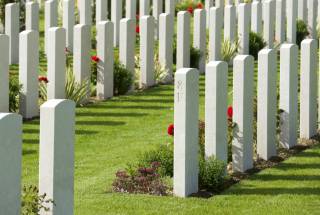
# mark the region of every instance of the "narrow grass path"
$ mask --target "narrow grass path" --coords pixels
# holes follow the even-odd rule
[[[171,197],[157,197],[145,195],[130,195],[111,193],[111,187],[115,172],[127,164],[135,161],[140,153],[150,149],[159,144],[171,141],[166,132],[167,125],[173,121],[173,85],[155,87],[147,91],[128,96],[116,97],[110,100],[77,109],[76,114],[75,176],[75,214],[84,215],[127,214],[272,214],[320,214],[320,147],[306,151],[288,160],[275,168],[265,170],[234,186],[221,195],[208,199],[200,199],[194,198],[182,199]],[[23,150],[23,184],[38,184],[39,119],[24,123]],[[200,118],[204,119],[204,77],[200,78]]]

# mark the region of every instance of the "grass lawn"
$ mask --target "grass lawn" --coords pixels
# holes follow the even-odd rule
[[[263,171],[236,185],[221,195],[208,199],[201,199],[193,198],[183,199],[171,197],[157,197],[145,195],[131,195],[112,193],[111,186],[116,170],[137,159],[138,154],[152,148],[157,144],[164,143],[171,140],[166,133],[167,125],[173,121],[173,86],[160,86],[141,93],[114,98],[108,101],[77,109],[76,126],[75,167],[75,214],[166,214],[262,214],[320,214],[320,148],[316,147],[291,158],[277,167]],[[38,184],[38,150],[39,134],[38,120],[24,123],[23,150],[23,184]],[[201,77],[200,86],[200,119],[204,117],[204,77]]]

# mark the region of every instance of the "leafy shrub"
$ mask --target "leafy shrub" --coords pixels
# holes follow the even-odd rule
[[[141,155],[140,162],[139,160],[139,165],[142,166],[148,165],[153,162],[158,162],[160,163],[160,167],[158,169],[158,173],[162,176],[168,176],[173,177],[173,159],[174,155],[173,150],[173,144],[170,144],[166,145],[159,145],[156,149],[149,151],[148,151]]]
[[[10,75],[9,80],[9,111],[12,112],[17,112],[19,107],[19,95],[22,88],[22,85],[19,84],[19,81],[17,76],[15,75]]]
[[[123,95],[127,93],[130,89],[133,83],[133,76],[131,72],[127,70],[123,64],[121,64],[117,59],[114,63],[114,94],[117,95]]]
[[[229,40],[224,40],[221,47],[221,52],[222,60],[226,62],[230,62],[236,55],[238,51],[239,45],[239,41],[232,42]]]
[[[296,43],[299,47],[301,46],[301,42],[309,35],[308,27],[306,23],[302,20],[297,20],[296,27],[297,25],[296,39]]]
[[[199,161],[199,183],[201,188],[203,188],[207,189],[211,191],[220,191],[226,177],[226,164],[223,162],[218,160],[213,157],[210,157],[206,159],[203,158],[205,157],[201,157]]]
[[[41,210],[48,211],[46,212],[50,211],[50,208],[44,206],[44,204],[46,204],[50,203],[54,204],[53,200],[49,199],[46,198],[46,194],[40,195],[41,196],[38,195],[39,191],[37,187],[32,185],[28,186],[24,186],[22,190],[21,214],[24,215],[38,215],[40,211]]]
[[[250,32],[249,37],[249,54],[253,56],[256,60],[257,59],[259,51],[265,47],[266,46],[266,42],[264,40],[262,36],[254,32]]]
[[[113,183],[113,190],[116,192],[143,194],[160,195],[160,196],[167,195],[168,191],[168,187],[165,185],[158,172],[160,165],[158,162],[153,162],[151,165],[140,167],[138,169],[129,166],[129,169],[123,171],[121,170],[116,173],[116,178]]]

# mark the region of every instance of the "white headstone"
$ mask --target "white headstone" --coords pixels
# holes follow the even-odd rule
[[[0,51],[1,49],[0,56],[0,112],[9,112],[9,54],[8,56],[9,50],[9,36],[4,34],[0,34]]]
[[[300,86],[300,138],[304,138],[308,139],[314,136],[317,132],[317,121],[318,123],[317,114],[317,68],[317,41],[312,39],[304,39],[301,44],[301,62],[300,69],[301,67],[300,75],[301,73]]]
[[[66,32],[64,28],[54,27],[48,30],[48,41],[51,41],[48,45],[48,78],[49,82],[47,85],[47,96],[48,100],[53,99],[65,99],[65,91],[66,61],[65,46],[66,36]]]
[[[298,0],[298,18],[299,20],[303,20],[305,23],[307,20],[307,14],[308,10],[307,9],[307,0]]]
[[[72,53],[73,51],[73,33],[75,22],[75,17],[74,13],[75,11],[74,0],[63,0],[63,27],[65,28],[66,32],[66,47],[68,50],[68,51]]]
[[[252,13],[251,16],[251,31],[260,34],[262,34],[262,3],[259,1],[254,1],[253,3],[252,1],[251,8]]]
[[[308,30],[310,31],[310,35],[312,39],[317,39],[317,12],[318,4],[317,0],[308,0]]]
[[[285,0],[276,0],[276,24],[275,35],[275,39],[277,43],[282,44],[285,40]]]
[[[175,17],[175,1],[177,0],[165,0],[165,12],[168,14],[174,15],[172,16]]]
[[[175,76],[174,121],[174,133],[175,131],[174,140],[174,177],[173,181],[174,186],[173,191],[174,195],[181,197],[185,197],[198,191],[198,175],[199,171],[198,156],[198,131],[199,93],[199,72],[195,69],[182,68],[178,70]]]
[[[144,17],[140,17],[140,87],[142,88],[146,88],[154,85],[155,83],[154,68],[154,18],[151,16],[142,16]]]
[[[153,0],[153,5],[152,10],[153,16],[155,19],[155,38],[158,39],[159,37],[158,29],[159,27],[159,17],[160,15],[163,11],[163,0]]]
[[[91,48],[90,33],[91,27],[88,25],[79,24],[74,27],[74,35],[78,35],[74,37],[74,44],[73,65],[73,70],[75,78],[78,84],[79,83],[88,82],[88,95],[89,97],[90,87],[90,83],[89,81],[91,73],[91,58],[90,54]]]
[[[97,64],[97,99],[104,100],[113,96],[114,74],[114,67],[113,40],[113,36],[114,27],[112,21],[102,21],[97,24],[97,55],[100,60]]]
[[[16,114],[0,113],[0,149],[0,169],[1,173],[0,182],[0,202],[1,214],[8,215],[19,215],[21,211],[21,175],[22,167],[21,169],[22,161],[22,118],[20,115]]]
[[[194,28],[193,43],[193,47],[194,47],[200,50],[201,54],[201,58],[199,59],[199,63],[198,68],[200,72],[201,73],[205,73],[206,63],[206,13],[205,9],[198,9],[194,10]]]
[[[120,27],[120,21],[122,17],[122,1],[116,0],[112,0],[111,3],[111,20],[114,24],[114,47],[118,47],[119,43]]]
[[[233,75],[233,122],[237,125],[234,129],[233,136],[234,137],[232,145],[233,171],[238,172],[244,172],[249,169],[253,168],[253,104],[254,82],[254,60],[252,56],[246,55],[239,55],[234,59],[233,68],[234,66]]]
[[[136,19],[136,6],[137,8],[136,4],[137,4],[136,0],[127,0],[126,3],[126,18],[132,19]]]
[[[298,54],[299,50],[297,45],[291,44],[283,44],[280,49],[280,100],[279,107],[281,111],[282,109],[280,128],[281,128],[280,139],[280,145],[285,148],[289,149],[297,144],[298,114],[298,61],[299,63]]]
[[[131,72],[134,77],[135,73],[135,49],[136,41],[135,22],[136,24],[135,19],[134,19],[125,18],[120,21],[120,29],[121,35],[120,33],[119,54],[119,61],[125,66],[127,70]]]
[[[79,24],[90,25],[92,25],[92,9],[91,0],[78,0],[78,5],[80,21]]]
[[[58,25],[58,8],[57,1],[55,0],[47,0],[49,1],[45,1],[45,53],[48,54],[48,47],[50,43],[50,42],[48,39],[48,30],[52,27],[57,27]]]
[[[228,41],[233,42],[235,41],[236,33],[236,7],[233,5],[227,5],[226,7],[225,5],[224,16],[224,39],[226,40],[230,40]]]
[[[106,21],[108,18],[108,1],[104,0],[96,0],[96,24],[97,24],[101,21]]]
[[[5,22],[5,34],[9,36],[9,63],[12,64],[18,64],[19,60],[19,39],[20,23],[19,18],[20,20],[19,9],[19,4],[17,3],[10,3],[5,5],[5,17],[6,15]]]
[[[222,29],[223,21],[221,10],[218,9],[220,8],[212,7],[210,9],[209,34],[209,61],[217,61],[221,59],[221,33]]]
[[[257,153],[260,158],[267,160],[276,155],[277,155],[276,140],[276,134],[277,97],[277,66],[276,57],[277,59],[276,51],[272,49],[262,49],[258,55],[258,76],[257,99]]]
[[[168,13],[164,13],[160,15],[159,20],[159,30],[162,34],[159,34],[159,61],[161,65],[165,68],[167,73],[166,75],[165,82],[172,82],[173,78],[173,44],[174,28],[174,24],[173,15],[167,14]]]
[[[27,2],[25,6],[26,7],[25,10],[26,15],[25,19],[26,26],[26,30],[30,30],[39,31],[39,4],[36,2]]]
[[[176,67],[177,69],[190,67],[190,13],[186,11],[179,11],[177,15],[177,44],[176,51],[177,55],[176,60]]]
[[[140,6],[139,11],[140,17],[150,15],[150,0],[138,0],[140,1],[139,4],[139,8]]]
[[[218,61],[211,61],[207,66],[206,70],[205,87],[205,153],[206,157],[214,156],[218,159],[227,162],[228,160],[228,150],[227,127],[227,110],[228,88],[228,65],[226,62]]]
[[[239,49],[240,49],[239,52],[241,54],[245,54],[245,55],[249,54],[249,43],[250,23],[250,17],[251,19],[250,10],[250,4],[246,3],[242,3],[238,5],[238,29]]]
[[[287,38],[287,42],[292,43],[296,43],[296,32],[297,14],[297,0],[286,0],[287,12],[287,35],[286,33]]]
[[[50,203],[43,204],[51,210],[47,213],[42,209],[40,212],[41,215],[51,215],[74,214],[74,153],[75,131],[75,102],[68,100],[57,100],[53,99],[43,104],[40,109],[40,140],[39,163],[39,194],[46,194],[46,197],[54,200],[54,204]]]
[[[22,86],[19,97],[19,112],[25,119],[30,119],[39,115],[38,100],[39,95],[38,82],[39,55],[39,34],[37,31],[27,30],[20,33],[20,44],[21,44],[19,60],[19,82]]]
[[[207,28],[209,28],[210,18],[209,19],[210,15],[210,8],[213,7],[213,1],[211,0],[205,0],[205,7],[207,16],[206,17],[206,24]]]
[[[267,1],[263,2],[263,18],[264,22],[263,33],[263,37],[266,43],[268,48],[273,48],[274,43],[274,39],[275,29],[274,30],[275,22],[275,1],[273,0],[265,0]]]

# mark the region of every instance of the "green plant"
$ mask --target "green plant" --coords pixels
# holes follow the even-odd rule
[[[229,40],[224,40],[221,46],[221,56],[223,61],[228,62],[232,61],[232,60],[236,55],[238,51],[239,45],[239,41],[232,42]]]
[[[139,166],[143,166],[148,165],[153,162],[159,162],[160,164],[158,171],[161,176],[168,176],[172,177],[173,175],[173,144],[169,144],[165,145],[161,144],[163,145],[159,145],[156,149],[149,151],[148,151],[141,155],[140,161],[139,162]]]
[[[66,76],[65,93],[66,99],[68,99],[73,100],[76,104],[77,105],[82,105],[85,100],[86,96],[87,97],[89,89],[88,90],[89,82],[90,80],[88,79],[82,82],[83,83],[78,83],[76,80],[71,67],[68,67],[66,71]]]
[[[72,67],[70,64],[66,69],[66,73],[65,94],[65,98],[68,99],[73,100],[78,106],[83,104],[88,94],[89,89],[88,88],[90,79],[84,81],[80,83],[77,82],[73,73]],[[39,86],[39,95],[42,100],[45,101],[47,100],[47,83],[51,81],[47,79],[47,82],[40,81]]]
[[[19,107],[19,95],[22,88],[22,85],[19,84],[19,81],[17,76],[15,75],[10,75],[9,80],[9,111],[12,112],[17,112]]]
[[[308,27],[306,23],[302,20],[297,20],[296,27],[297,25],[296,39],[296,43],[299,47],[301,46],[301,42],[309,35]]]
[[[199,8],[203,8],[203,5],[201,1],[187,0],[182,0],[184,1],[179,1],[176,5],[176,12],[183,11],[190,11],[188,12],[192,13],[194,9]]]
[[[199,164],[199,182],[200,188],[209,189],[207,190],[218,192],[216,191],[220,191],[225,180],[226,176],[226,164],[223,162],[213,157],[211,157],[204,159],[204,157],[200,157]]]
[[[127,70],[123,64],[121,64],[117,59],[114,63],[114,94],[117,95],[123,95],[127,93],[131,88],[131,87],[133,84],[133,73],[132,75],[131,71]]]
[[[38,215],[41,209],[42,210],[47,212],[50,211],[50,208],[45,206],[44,205],[49,203],[54,204],[53,200],[47,198],[46,194],[41,195],[37,194],[39,193],[37,186],[29,185],[31,186],[24,186],[22,190],[21,214],[24,215]]]
[[[253,56],[256,60],[257,59],[259,51],[265,47],[266,45],[266,43],[261,35],[254,32],[250,32],[249,37],[249,54]]]

